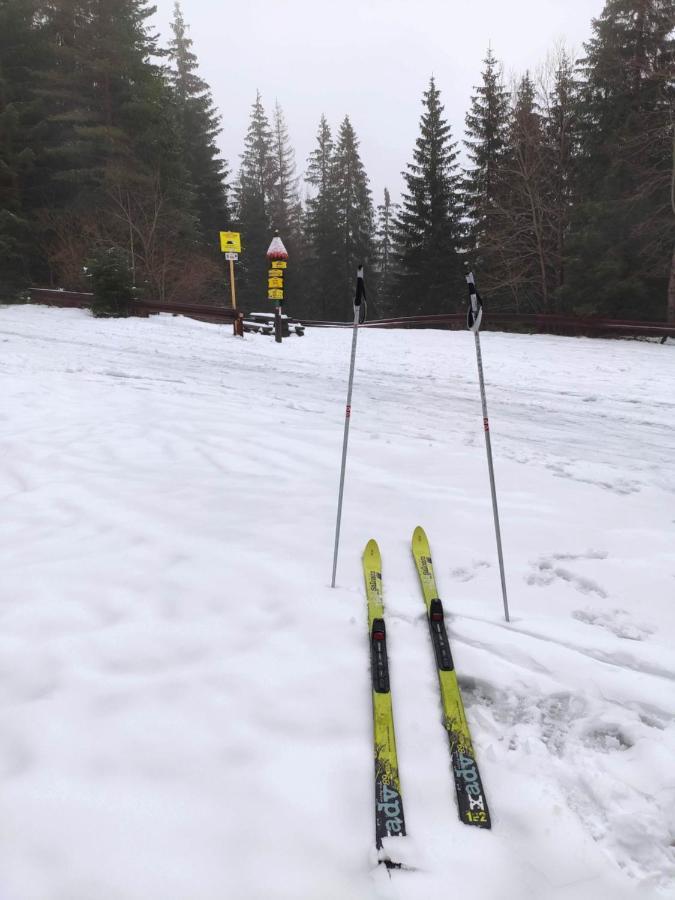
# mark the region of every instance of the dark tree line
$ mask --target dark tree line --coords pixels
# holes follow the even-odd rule
[[[0,0],[0,283],[5,294],[30,282],[78,288],[86,286],[85,264],[111,247],[124,249],[137,290],[166,301],[185,292],[210,293],[220,276],[220,262],[214,249],[213,230],[229,219],[226,168],[214,146],[220,124],[207,86],[196,73],[197,65],[178,3],[173,22],[173,39],[167,49],[161,49],[147,21],[156,10],[143,0]]]
[[[445,116],[439,87],[433,78],[423,95],[418,137],[404,173],[401,201],[393,204],[388,190],[375,206],[353,123],[347,115],[334,129],[323,116],[301,179],[283,111],[277,100],[269,117],[259,93],[253,105],[239,169],[232,178],[216,147],[221,123],[198,67],[180,7],[176,5],[169,47],[161,49],[148,23],[154,9],[143,0],[0,0],[0,293],[8,296],[31,282],[81,288],[86,282],[83,265],[113,247],[127,258],[135,288],[163,300],[225,297],[216,232],[228,228],[242,232],[243,252],[238,268],[241,304],[246,308],[265,307],[265,253],[274,229],[279,229],[291,255],[286,291],[294,313],[309,318],[350,319],[355,267],[365,263],[371,304],[378,316],[455,310],[464,304],[463,270],[467,262],[478,272],[483,293],[502,309],[675,319],[675,137],[674,132],[675,0],[608,0],[580,60],[559,48],[542,68],[505,85],[499,60],[489,48],[467,112],[464,135],[454,136]]]

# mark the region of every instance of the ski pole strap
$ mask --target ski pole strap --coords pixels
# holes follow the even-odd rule
[[[467,328],[471,330],[475,333],[479,331],[482,318],[482,301],[477,291],[473,272],[468,272],[465,276],[469,290],[469,302],[467,310]]]

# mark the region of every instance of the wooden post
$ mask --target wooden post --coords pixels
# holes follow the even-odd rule
[[[275,312],[275,342],[282,343],[282,306],[284,298],[283,286],[284,272],[287,266],[288,254],[278,232],[276,230],[273,239],[267,252],[267,257],[271,266],[268,276],[268,299],[276,301]]]
[[[243,323],[243,318],[237,311],[234,265],[234,261],[238,259],[238,255],[241,251],[241,235],[237,232],[221,232],[219,234],[221,252],[225,253],[225,258],[229,263],[229,271],[231,295],[231,305],[234,312],[233,321],[234,336],[244,336]]]
[[[282,342],[282,309],[281,304],[277,304],[275,308],[275,342],[280,343]]]
[[[233,310],[237,311],[234,265],[233,259],[229,259],[230,284],[231,290],[231,303]],[[233,323],[234,335],[243,337],[243,322],[240,316],[236,315]]]

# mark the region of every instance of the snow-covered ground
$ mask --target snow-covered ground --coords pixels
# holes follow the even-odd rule
[[[99,321],[84,312],[28,307],[0,309],[0,900],[431,900],[458,896],[481,900],[617,900],[673,897],[675,884],[675,345],[484,333],[482,337],[512,620],[503,622],[472,335],[466,333],[365,330],[360,334],[338,587],[329,588],[350,332],[311,330],[278,346],[267,336],[234,339],[227,328],[166,316],[145,320]],[[359,556],[371,536],[382,550],[394,710],[408,837],[389,840],[414,870],[388,873],[374,864],[372,729],[366,609]],[[417,523],[428,531],[451,640],[493,820],[491,833],[458,822],[432,653],[409,543]]]

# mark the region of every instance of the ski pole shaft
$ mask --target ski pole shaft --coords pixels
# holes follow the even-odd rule
[[[335,587],[340,535],[342,509],[350,423],[351,415],[351,404],[354,376],[358,331],[361,307],[361,303],[365,296],[363,277],[363,269],[361,265],[357,271],[357,281],[356,294],[354,302],[354,315],[351,352],[348,387],[345,414],[342,455],[339,488],[332,576],[331,587]]]
[[[504,609],[505,621],[510,622],[505,574],[494,470],[484,378],[479,333],[482,316],[482,305],[476,289],[473,273],[468,273],[466,277],[469,288],[469,307],[467,317],[467,324],[474,334],[482,408],[485,438],[491,493],[493,513]]]

